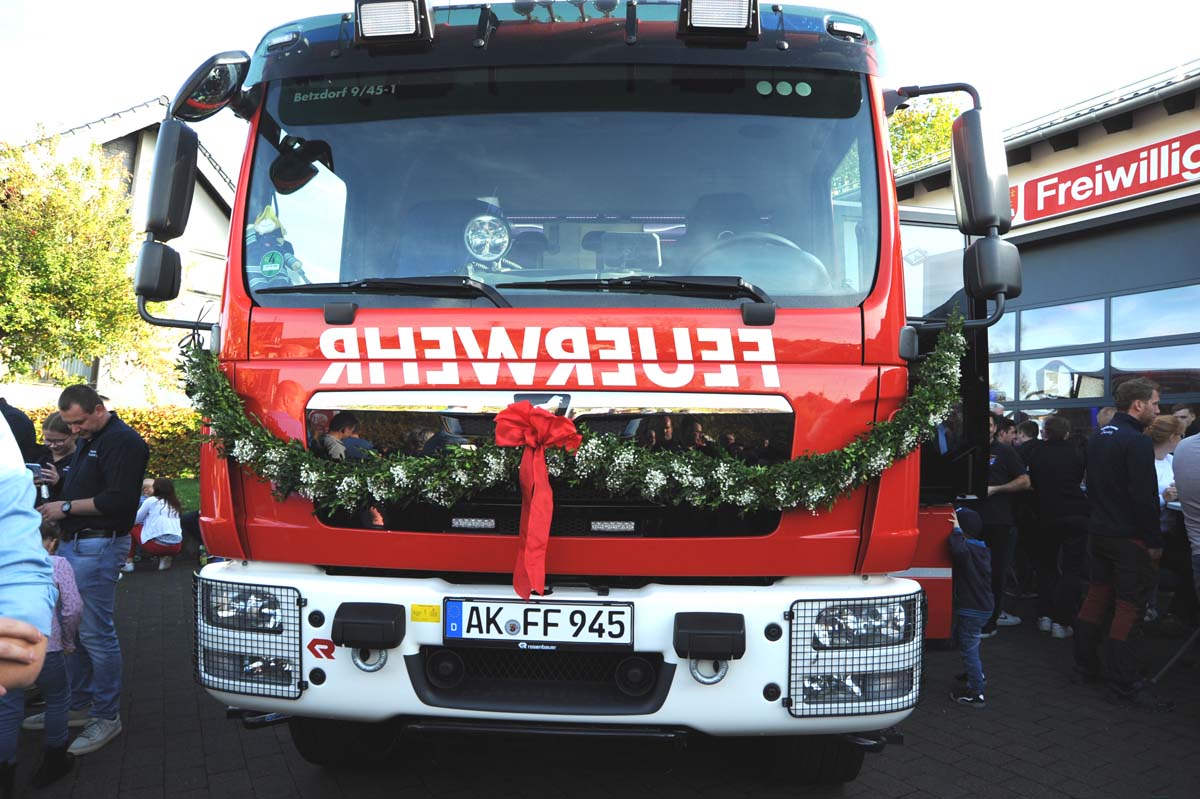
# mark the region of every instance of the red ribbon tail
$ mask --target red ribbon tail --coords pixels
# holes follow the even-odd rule
[[[534,587],[534,583],[529,572],[526,555],[528,546],[529,525],[534,487],[533,448],[527,446],[524,450],[519,470],[519,482],[522,498],[517,552],[513,575],[513,586],[516,593],[524,600],[528,600]]]
[[[524,599],[528,599],[533,591],[545,594],[545,561],[553,509],[553,497],[542,447],[527,447],[523,456],[520,471],[520,480],[522,491],[522,509],[517,561],[514,571],[514,590]]]

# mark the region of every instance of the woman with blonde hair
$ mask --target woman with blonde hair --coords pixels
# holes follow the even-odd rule
[[[1159,415],[1145,428],[1145,433],[1150,437],[1154,445],[1156,471],[1158,478],[1158,489],[1160,510],[1168,502],[1176,501],[1178,497],[1174,483],[1172,463],[1172,455],[1176,447],[1182,439],[1186,428],[1182,419],[1171,415]]]

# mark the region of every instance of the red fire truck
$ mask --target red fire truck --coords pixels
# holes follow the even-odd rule
[[[959,84],[886,92],[879,82],[876,34],[865,20],[846,14],[745,0],[452,3],[433,7],[428,0],[358,0],[347,13],[302,20],[269,31],[254,54],[222,53],[202,65],[180,91],[160,132],[147,230],[135,285],[147,321],[200,330],[248,412],[282,443],[365,457],[443,457],[493,440],[497,413],[521,401],[656,451],[691,452],[763,466],[842,448],[894,413],[909,392],[909,372],[955,306],[968,318],[962,411],[919,453],[899,460],[875,480],[817,511],[662,503],[623,493],[556,484],[543,595],[519,600],[511,587],[523,499],[515,483],[442,503],[444,485],[425,485],[416,501],[326,509],[241,465],[236,448],[206,446],[202,456],[202,530],[209,551],[224,558],[196,576],[196,677],[218,700],[287,717],[299,752],[323,765],[386,752],[402,729],[771,737],[782,762],[808,764],[801,780],[849,781],[920,696],[923,637],[949,635],[948,501],[979,490],[986,439],[986,327],[1021,288],[1016,250],[999,238],[1009,225],[1006,166],[983,145],[977,100],[954,126],[954,179],[959,201],[949,256],[919,250],[904,258],[886,134],[888,114],[908,96],[971,89]],[[157,318],[145,306],[178,295],[181,259],[166,243],[184,230],[195,179],[196,135],[187,125],[228,107],[250,124],[233,215],[221,314],[216,324]],[[922,300],[906,315],[904,265]],[[910,220],[918,236],[945,221],[917,215]]]

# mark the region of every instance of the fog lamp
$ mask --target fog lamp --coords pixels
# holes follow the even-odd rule
[[[220,679],[274,684],[275,685],[292,685],[296,680],[293,661],[285,657],[229,652],[205,648],[203,669],[206,674]]]
[[[891,700],[905,696],[913,691],[913,670],[909,668],[899,671],[812,675],[804,678],[802,685],[803,701],[808,704],[848,702],[867,702]]]
[[[433,20],[430,0],[356,0],[356,33],[359,41],[367,45],[380,44],[427,43],[433,39]]]
[[[835,605],[824,608],[818,615],[814,624],[813,647],[819,649],[885,646],[903,643],[910,639],[913,627],[911,623],[912,615],[904,602],[889,602],[887,603]]]
[[[704,37],[716,36],[723,37],[727,36],[751,38],[757,38],[759,34],[759,16],[757,0],[683,0],[680,7],[679,32],[681,36]]]

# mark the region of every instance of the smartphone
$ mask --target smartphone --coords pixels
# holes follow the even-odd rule
[[[42,465],[38,463],[25,463],[25,467],[31,471],[34,477],[41,477]]]

